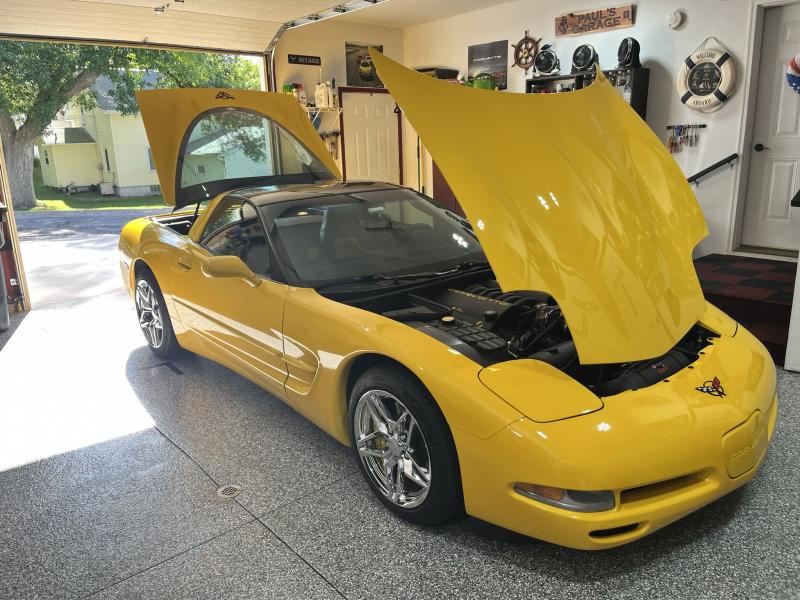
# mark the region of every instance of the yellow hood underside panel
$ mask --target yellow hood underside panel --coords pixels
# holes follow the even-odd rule
[[[407,68],[371,50],[377,72],[432,155],[469,219],[503,290],[539,290],[549,293],[560,305],[575,342],[582,364],[622,362],[659,356],[669,350],[701,316],[706,306],[692,261],[692,249],[708,232],[702,213],[686,179],[659,140],[598,70],[595,84],[578,91],[556,94],[517,94],[475,89],[436,80]]]
[[[165,202],[169,205],[175,206],[177,179],[176,174],[182,141],[194,119],[206,111],[219,108],[238,108],[250,110],[270,118],[292,134],[340,180],[341,175],[310,119],[295,97],[288,94],[243,90],[200,88],[185,89],[165,89],[140,91],[136,94]]]

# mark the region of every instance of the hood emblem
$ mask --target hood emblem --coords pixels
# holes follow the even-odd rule
[[[235,97],[231,95],[224,91],[220,91],[216,94],[215,99],[221,100],[219,99],[230,100],[235,99]]]
[[[698,391],[709,394],[713,396],[719,397],[723,397],[726,395],[723,387],[718,377],[714,377],[713,380],[705,381],[703,385],[695,388]]]

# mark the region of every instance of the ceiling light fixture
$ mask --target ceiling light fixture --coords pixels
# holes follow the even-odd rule
[[[389,0],[351,0],[331,8],[290,21],[284,24],[286,29],[290,29],[309,24],[322,20],[338,16],[385,2]]]

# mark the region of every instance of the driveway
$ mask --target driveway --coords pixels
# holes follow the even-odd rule
[[[126,223],[136,218],[164,212],[159,210],[98,210],[94,211],[70,211],[22,212],[16,215],[20,235],[23,260],[27,276],[32,307],[36,309],[79,302],[109,293],[119,293],[123,291],[118,265],[117,242],[119,232]]]
[[[126,222],[139,217],[168,212],[166,205],[163,209],[97,210],[17,212],[15,215],[21,241],[45,239],[66,239],[107,234],[117,235]]]

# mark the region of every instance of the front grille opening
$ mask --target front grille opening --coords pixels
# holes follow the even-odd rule
[[[607,538],[624,534],[635,530],[639,527],[639,523],[631,524],[608,529],[594,530],[589,533],[590,537],[597,538]]]
[[[620,495],[620,503],[623,504],[641,501],[648,500],[658,497],[685,491],[688,489],[701,485],[707,481],[706,477],[702,472],[698,472],[655,483],[628,489],[622,491]]]

